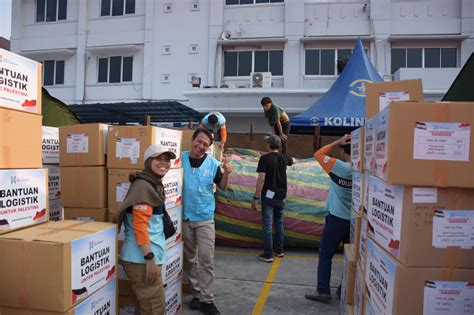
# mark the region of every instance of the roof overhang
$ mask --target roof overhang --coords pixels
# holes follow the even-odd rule
[[[50,50],[44,50],[20,51],[19,54],[25,57],[27,57],[33,59],[42,59],[48,57],[46,58],[52,59],[50,58],[65,57],[71,56],[76,53],[76,49],[54,49]]]
[[[301,38],[300,41],[303,43],[311,43],[325,41],[323,42],[332,41],[354,41],[360,38],[361,41],[366,42],[374,41],[376,37],[372,36],[348,35],[350,36],[310,36]]]
[[[286,38],[274,37],[276,38],[261,38],[255,39],[253,38],[239,39],[219,40],[217,41],[218,45],[225,47],[228,46],[260,46],[266,44],[282,44],[282,45],[286,44],[287,40]]]
[[[400,41],[410,41],[431,40],[447,40],[462,41],[470,37],[466,35],[456,34],[450,34],[428,35],[418,34],[416,35],[393,35],[389,37],[389,40],[393,42]]]

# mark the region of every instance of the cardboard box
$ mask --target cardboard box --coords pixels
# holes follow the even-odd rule
[[[93,294],[88,297],[82,302],[68,311],[64,312],[48,311],[29,309],[6,307],[0,306],[0,314],[11,315],[77,315],[116,314],[118,306],[117,303],[117,282],[115,277],[110,282]]]
[[[414,80],[406,80],[387,82],[380,82],[370,83],[366,85],[366,117],[371,118],[386,108],[391,102],[414,101],[418,101],[423,100],[423,94],[422,79],[416,79]]]
[[[0,106],[14,109],[36,114],[41,115],[42,103],[42,64],[32,60],[0,48]]]
[[[60,164],[59,145],[59,128],[56,127],[42,126],[42,160],[43,164]]]
[[[64,207],[93,208],[107,208],[107,168],[98,166],[100,167],[61,167],[61,199]]]
[[[107,222],[108,215],[107,208],[91,209],[93,208],[78,208],[64,207],[64,216],[65,220],[74,220],[90,222]]]
[[[375,175],[391,184],[425,186],[448,187],[469,187],[474,188],[474,146],[473,141],[474,137],[472,129],[474,125],[474,103],[462,102],[451,103],[417,102],[395,102],[378,114],[378,121],[376,131]]]
[[[358,255],[359,246],[361,230],[361,224],[362,216],[357,213],[353,210],[351,212],[350,233],[350,244],[351,244],[355,245],[354,252],[356,258]]]
[[[351,164],[352,170],[356,171],[363,172],[364,168],[363,162],[364,152],[364,146],[365,148],[364,141],[365,137],[364,136],[364,127],[361,127],[351,132]]]
[[[124,199],[130,186],[129,178],[129,174],[136,172],[138,170],[128,169],[108,169],[108,201],[109,211],[111,214],[115,214],[120,204]],[[182,204],[182,200],[183,168],[177,169],[170,169],[162,181],[165,190],[166,198],[166,208],[171,208]]]
[[[460,269],[430,268],[411,268],[404,266],[391,257],[374,242],[369,239],[368,244],[367,269],[365,278],[367,283],[366,306],[366,314],[467,314],[473,311],[474,288],[472,284],[474,280],[474,269]]]
[[[0,270],[9,270],[2,274],[2,280],[0,284],[0,305],[15,307],[21,307],[27,304],[30,308],[42,310],[65,312],[105,285],[115,277],[116,263],[116,240],[117,230],[115,225],[107,223],[67,221],[47,222],[47,223],[6,234],[0,236],[0,252],[9,254],[3,256],[0,262]],[[54,277],[50,276],[53,271]]]
[[[106,161],[107,135],[108,125],[96,123],[94,124],[84,124],[68,126],[63,126],[59,127],[60,150],[60,166],[106,166]]]
[[[174,225],[176,232],[174,235],[166,240],[166,245],[167,249],[168,249],[178,244],[182,241],[182,227],[183,213],[183,209],[182,205],[169,209],[167,209],[169,215]]]
[[[364,213],[364,206],[363,206],[365,195],[365,177],[366,177],[364,173],[353,171],[352,174],[352,209],[358,213],[359,215],[363,215]]]
[[[472,249],[474,244],[472,225],[474,225],[474,189],[448,188],[432,188],[390,185],[372,175],[369,182],[369,186],[371,202],[368,211],[369,236],[406,266],[427,267],[441,267],[474,268],[474,257]],[[457,255],[452,255],[455,250]]]
[[[181,151],[181,152],[188,151],[192,150],[191,149],[192,141],[192,135],[194,134],[195,130],[196,129],[187,129],[182,131]]]
[[[365,302],[364,304],[366,287],[365,278],[365,273],[364,268],[359,264],[361,263],[357,263],[356,266],[356,273],[354,291],[354,310],[356,315],[361,315],[365,314]]]
[[[53,200],[49,200],[49,220],[52,221],[59,221],[64,220],[64,213],[62,205],[60,199],[51,199]]]
[[[48,173],[47,169],[27,169],[23,170],[0,170],[0,182],[2,185],[0,188],[0,234],[48,221],[49,215],[48,198],[47,179]]]
[[[43,167],[48,169],[48,196],[49,200],[58,199],[60,199],[61,195],[61,191],[60,187],[61,181],[60,173],[60,169],[59,165],[43,165],[45,166]]]
[[[360,239],[359,244],[358,242],[359,247],[357,251],[357,260],[358,262],[361,266],[362,270],[365,270],[366,262],[367,251],[368,229],[368,224],[367,219],[363,217],[361,221],[361,228]]]
[[[42,167],[41,157],[42,153],[41,148],[41,130],[42,118],[40,115],[36,115],[19,111],[0,108],[0,169],[40,168]]]
[[[149,126],[110,126],[108,138],[108,168],[121,169],[134,169],[141,170],[144,166],[144,162],[143,158],[145,150],[152,144],[157,144],[162,146],[167,149],[176,153],[178,159],[172,160],[171,168],[181,168],[181,162],[180,156],[181,150],[181,140],[182,132],[178,130]]]
[[[367,210],[369,206],[369,198],[370,200],[369,191],[369,185],[370,173],[364,173],[364,190],[363,201],[362,216],[365,218],[367,218]]]
[[[364,130],[364,140],[363,163],[363,168],[365,172],[374,173],[375,171],[375,160],[376,130],[378,122],[378,114],[366,120]]]
[[[341,297],[340,304],[343,305],[347,304],[350,305],[354,305],[354,293],[356,270],[356,263],[355,246],[352,244],[344,244],[344,260],[342,281],[341,290]]]

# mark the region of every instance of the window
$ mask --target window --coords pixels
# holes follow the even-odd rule
[[[226,5],[241,5],[252,4],[271,3],[280,3],[285,1],[283,0],[226,0]]]
[[[346,58],[350,58],[352,54],[352,49],[305,49],[305,75],[328,75],[333,76],[339,73],[337,66],[338,60],[342,60]],[[366,54],[367,54],[367,49],[364,49]]]
[[[102,0],[101,3],[101,16],[120,16],[126,14],[134,14],[135,12],[135,0]]]
[[[67,0],[36,0],[36,22],[53,22],[59,20],[66,20],[67,16]]]
[[[43,61],[43,84],[44,86],[48,86],[59,85],[64,84],[64,60],[47,60]]]
[[[132,81],[133,65],[133,57],[112,56],[108,58],[99,58],[98,63],[98,83],[111,83],[130,82]]]
[[[393,75],[399,68],[451,68],[457,66],[457,48],[392,48],[391,53],[391,70]]]
[[[248,76],[252,72],[271,72],[273,76],[279,76],[283,75],[283,50],[260,50],[258,51],[226,51],[224,54],[224,76]]]

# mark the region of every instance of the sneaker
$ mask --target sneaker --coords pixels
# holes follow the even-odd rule
[[[305,294],[305,298],[311,300],[326,303],[330,303],[331,299],[331,295],[317,292],[316,294],[308,294],[310,293]]]
[[[264,254],[260,254],[258,258],[263,261],[269,263],[270,263],[274,261],[273,257],[270,255]]]
[[[211,302],[212,303],[207,303],[201,302],[200,305],[200,309],[199,307],[200,312],[206,315],[220,315],[220,313],[215,304]]]
[[[199,310],[200,308],[201,303],[199,299],[200,298],[195,297],[190,301],[189,305],[192,310]]]
[[[283,251],[276,251],[274,252],[277,257],[283,258],[285,255]]]

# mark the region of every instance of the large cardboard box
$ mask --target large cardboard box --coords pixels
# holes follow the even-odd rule
[[[0,252],[9,254],[3,256],[0,262],[0,270],[9,271],[2,273],[0,284],[0,305],[15,307],[22,307],[26,305],[33,309],[64,312],[83,300],[105,285],[115,277],[116,265],[116,240],[117,230],[115,225],[107,223],[67,221],[47,222],[47,223],[6,234],[0,236]]]
[[[29,309],[6,307],[0,306],[0,314],[11,315],[97,315],[101,314],[105,315],[108,314],[110,315],[117,314],[118,303],[117,298],[117,281],[114,277],[110,282],[93,294],[87,297],[84,301],[65,312],[49,311]]]
[[[364,140],[363,163],[363,168],[365,172],[374,173],[375,169],[375,160],[376,130],[378,122],[378,115],[366,120],[364,131]]]
[[[361,230],[361,226],[362,216],[357,213],[353,210],[351,211],[350,232],[350,244],[351,244],[355,245],[354,252],[356,258],[358,255],[359,246]]]
[[[354,310],[356,315],[364,315],[365,313],[365,302],[364,304],[366,287],[365,278],[365,266],[360,266],[362,265],[358,262],[356,265],[356,271],[354,291]]]
[[[129,169],[108,169],[108,203],[109,211],[112,215],[116,213],[120,204],[124,199],[130,186],[129,177],[131,173],[137,172],[137,170]],[[172,208],[181,205],[182,201],[183,169],[179,168],[180,169],[170,169],[162,181],[165,190],[166,198],[166,208]]]
[[[357,260],[358,262],[361,266],[362,270],[365,270],[366,262],[367,251],[368,229],[368,224],[367,219],[363,217],[361,221],[361,228],[360,239],[359,244],[358,242],[359,247],[357,251]]]
[[[181,168],[181,162],[180,156],[181,150],[181,143],[182,131],[158,127],[148,126],[109,126],[107,154],[108,152],[108,160],[107,164],[109,168],[122,169],[136,169],[141,170],[144,166],[144,162],[143,158],[145,150],[152,144],[156,144],[160,145],[166,149],[176,153],[178,159],[172,160],[171,168]]]
[[[91,209],[93,208],[82,208],[64,207],[64,220],[74,220],[90,222],[107,222],[108,216],[107,208]]]
[[[340,305],[346,305],[344,304],[353,305],[354,303],[354,293],[356,270],[356,263],[355,246],[352,244],[344,244],[344,260],[342,281],[341,290],[341,296]]]
[[[99,167],[61,167],[61,199],[64,207],[93,208],[107,208],[107,171],[106,167],[97,166]]]
[[[413,80],[406,80],[387,82],[380,82],[370,83],[366,85],[366,117],[370,118],[386,108],[391,102],[412,101],[419,101],[423,99],[423,94],[422,79],[415,79]]]
[[[362,216],[365,218],[367,218],[367,210],[369,206],[369,198],[370,200],[369,191],[369,185],[370,173],[364,173],[364,188],[363,201]]]
[[[390,185],[372,175],[369,182],[370,198],[371,199],[368,211],[369,236],[406,266],[429,267],[441,267],[448,266],[462,268],[474,268],[473,239],[474,232],[472,228],[474,224],[474,189],[448,188],[432,188]],[[455,250],[457,255],[452,255]]]
[[[369,238],[366,274],[367,291],[365,304],[367,314],[392,314],[396,315],[415,314],[472,314],[474,294],[474,269],[417,268],[410,268],[401,264],[391,257],[374,242]]]
[[[13,230],[41,223],[48,221],[49,216],[47,179],[48,173],[47,169],[25,169],[23,170],[0,170],[0,234],[12,231]]]
[[[365,148],[364,141],[365,137],[364,136],[364,127],[361,127],[351,132],[351,164],[352,170],[362,172],[364,169],[363,161],[364,153],[364,146]]]
[[[59,145],[59,128],[56,127],[42,126],[42,160],[43,164],[60,164]]]
[[[474,103],[460,102],[453,103],[415,102],[395,102],[378,114],[378,120],[376,132],[375,175],[391,184],[446,187],[469,187],[474,188],[474,138],[472,127],[474,123]]]
[[[64,220],[64,213],[62,205],[60,199],[51,199],[53,200],[49,200],[49,220],[52,221],[59,221]]]
[[[38,168],[42,167],[41,132],[42,116],[9,109],[0,108],[0,169]]]
[[[63,126],[59,127],[60,153],[60,166],[106,166],[106,161],[107,135],[108,125],[97,123],[93,124],[84,124],[68,126]]]
[[[0,106],[14,109],[36,114],[41,115],[42,103],[42,65],[37,62],[3,49],[0,49]]]
[[[60,169],[59,165],[43,165],[45,166],[43,167],[48,169],[48,196],[49,200],[58,199],[60,199],[61,195],[61,191],[60,186],[61,184]]]
[[[366,177],[364,173],[353,171],[352,174],[352,209],[356,211],[359,215],[364,215],[364,204],[363,206],[365,195],[365,179]]]

